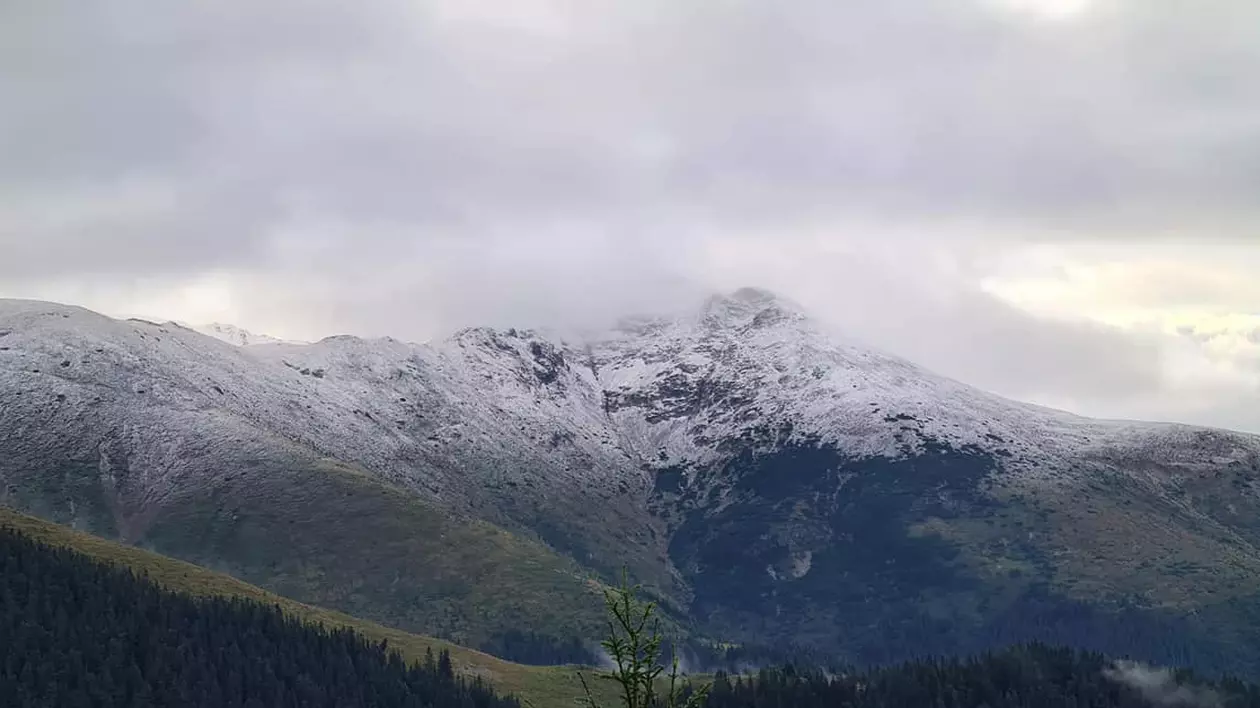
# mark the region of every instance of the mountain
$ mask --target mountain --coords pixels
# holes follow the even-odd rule
[[[561,634],[583,634],[598,627],[603,608],[583,568],[544,546],[451,510],[402,486],[398,479],[321,452],[319,414],[301,403],[320,379],[284,364],[256,358],[250,352],[183,328],[136,321],[117,321],[77,308],[11,300],[0,304],[0,477],[4,483],[0,501],[45,517],[226,572],[289,597],[475,645],[498,633],[526,626],[544,627]],[[355,412],[345,410],[346,420],[330,416],[322,426],[354,425]],[[355,405],[334,398],[334,411]],[[361,432],[369,446],[375,436]]]
[[[661,600],[678,631],[714,641],[803,644],[871,662],[1040,639],[1218,670],[1260,663],[1260,438],[1237,433],[1169,424],[1093,420],[1007,400],[931,373],[830,331],[793,303],[760,289],[715,296],[679,316],[628,318],[605,332],[567,338],[529,330],[466,329],[431,345],[337,336],[311,344],[233,347],[184,328],[108,318],[77,308],[24,301],[0,302],[0,472],[9,504],[227,570],[269,589],[399,626],[476,642],[512,627],[542,627],[559,636],[590,631],[598,610],[585,583],[625,566]],[[419,596],[449,601],[442,614],[413,609]]]
[[[207,335],[236,346],[250,346],[262,344],[305,344],[305,342],[282,339],[263,334],[256,334],[231,324],[215,323],[200,325],[190,325],[181,322],[171,323]]]

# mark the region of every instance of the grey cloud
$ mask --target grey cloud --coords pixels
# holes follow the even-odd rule
[[[1192,326],[1187,325],[1183,325],[1176,328],[1178,335],[1192,340],[1199,344],[1205,344],[1211,341],[1215,335],[1213,333],[1201,332]]]
[[[729,2],[687,6],[661,2],[524,2],[505,20],[483,3],[427,2],[181,4],[157,8],[132,0],[115,0],[90,11],[56,0],[4,14],[5,73],[19,109],[6,118],[0,184],[75,182],[106,185],[128,171],[166,180],[214,213],[215,233],[265,233],[295,193],[351,218],[395,220],[472,239],[489,225],[513,222],[524,232],[575,213],[617,223],[650,212],[732,228],[862,211],[902,222],[952,217],[997,221],[996,229],[1027,225],[1117,229],[1199,223],[1207,216],[1237,225],[1252,216],[1260,162],[1260,92],[1245,70],[1260,65],[1260,10],[1249,2],[1219,0],[1154,10],[1136,0],[1104,2],[1097,15],[1053,26],[994,11],[991,4],[914,0],[862,4]],[[160,220],[134,229],[192,240]],[[224,179],[249,188],[222,189]],[[530,23],[529,13],[556,17]]]
[[[179,277],[212,271],[231,272],[259,321],[419,338],[467,324],[592,323],[630,311],[655,309],[714,287],[764,284],[795,296],[857,335],[958,377],[1010,394],[1124,397],[1159,385],[1157,346],[1110,330],[1034,318],[976,290],[962,278],[936,280],[940,265],[903,256],[910,252],[961,254],[959,268],[1017,239],[1150,238],[1157,234],[1255,237],[1260,165],[1260,6],[1245,0],[1169,3],[1099,0],[1096,13],[1061,23],[1038,22],[985,1],[925,0],[680,3],[663,0],[419,0],[154,3],[122,0],[91,4],[45,0],[0,6],[0,253],[0,286],[21,290],[46,279]],[[849,244],[859,256],[840,261],[815,257],[817,239]],[[891,245],[904,252],[875,266],[859,255]],[[748,265],[719,264],[722,251],[754,253]]]
[[[308,337],[335,331],[426,340],[464,326],[602,328],[625,314],[675,312],[682,303],[696,306],[709,294],[751,284],[761,285],[800,302],[812,315],[848,336],[907,358],[933,370],[998,393],[1024,399],[1062,399],[1086,405],[1099,401],[1122,406],[1161,388],[1162,353],[1156,341],[1103,326],[1036,318],[955,277],[942,277],[932,262],[941,252],[926,243],[912,249],[888,248],[881,257],[861,249],[838,252],[796,243],[788,251],[759,239],[724,239],[714,252],[666,240],[632,239],[623,233],[597,234],[579,228],[538,241],[522,241],[507,233],[489,241],[435,243],[413,252],[395,270],[367,273],[350,288],[326,278],[313,278],[301,289],[285,278],[281,289],[264,282],[250,300],[259,304],[255,316],[305,328],[290,335]],[[398,316],[410,306],[414,316]]]
[[[1210,405],[1203,405],[1191,410],[1176,400],[1167,402],[1163,409],[1149,408],[1146,415],[1171,420],[1185,419],[1187,415],[1193,416],[1193,422],[1200,425],[1240,430],[1260,434],[1260,414],[1257,410],[1255,402],[1260,394],[1260,387],[1253,387],[1249,389],[1242,388],[1216,397]]]
[[[1099,325],[1038,319],[988,295],[974,293],[966,304],[935,314],[938,322],[958,323],[935,337],[904,342],[906,353],[924,364],[963,380],[1018,398],[1039,399],[1064,396],[1122,402],[1160,387],[1162,356],[1156,341]]]
[[[200,190],[178,182],[122,179],[102,189],[64,183],[61,189],[22,189],[9,194],[0,193],[0,242],[5,256],[0,261],[0,279],[17,280],[86,275],[161,275],[184,274],[238,266],[265,253],[270,235],[266,231],[280,213],[273,205],[258,201],[235,186],[206,184]]]
[[[254,315],[261,321],[300,327],[294,334],[309,337],[341,332],[370,336],[391,336],[418,341],[444,336],[465,326],[524,327],[579,329],[609,326],[615,319],[631,313],[672,311],[681,303],[698,302],[710,292],[698,277],[698,256],[675,251],[675,266],[665,265],[664,242],[628,238],[621,232],[610,234],[575,226],[546,233],[546,238],[523,240],[513,231],[491,234],[476,240],[440,239],[389,254],[398,258],[395,266],[385,267],[366,260],[358,271],[341,262],[337,247],[278,279],[272,274],[247,282]]]

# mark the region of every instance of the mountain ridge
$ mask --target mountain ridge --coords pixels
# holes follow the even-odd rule
[[[232,324],[217,322],[198,325],[192,325],[184,322],[172,321],[171,323],[207,335],[238,346],[253,346],[269,344],[308,344],[309,342],[297,340],[288,340],[264,334],[258,334]]]
[[[537,330],[469,328],[430,345],[340,336],[310,344],[234,347],[176,327],[110,320],[77,308],[0,301],[0,394],[16,403],[0,414],[0,478],[30,499],[45,499],[50,450],[90,471],[77,484],[104,498],[120,534],[144,539],[151,518],[214,491],[239,505],[248,487],[223,479],[222,469],[312,467],[327,459],[450,517],[479,519],[540,543],[605,578],[627,565],[693,633],[718,638],[807,636],[817,645],[854,653],[898,627],[907,647],[931,641],[950,622],[979,638],[1001,632],[993,623],[1036,602],[1119,611],[1136,601],[1144,613],[1189,622],[1195,612],[1236,614],[1260,575],[1260,437],[1168,423],[1098,421],[1003,399],[836,336],[772,293],[748,289],[711,299],[683,316],[629,319],[598,336],[554,339]],[[878,617],[861,608],[876,596],[888,609]],[[284,476],[272,471],[251,484],[276,484]],[[342,522],[338,510],[306,501]],[[867,623],[839,636],[837,626]],[[214,528],[239,527],[221,518]]]

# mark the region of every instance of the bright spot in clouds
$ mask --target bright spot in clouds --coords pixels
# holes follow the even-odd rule
[[[1092,9],[1097,0],[992,0],[1008,8],[1046,19],[1055,20],[1068,20],[1078,18]]]
[[[1161,377],[1174,406],[1218,425],[1228,425],[1211,410],[1226,399],[1239,409],[1254,407],[1260,399],[1260,281],[1253,275],[1260,271],[1260,251],[1248,242],[1196,243],[1146,243],[1142,247],[1090,244],[1030,248],[1004,262],[1002,272],[983,279],[984,290],[1024,310],[1051,318],[1086,320],[1161,342]],[[1147,405],[1174,410],[1171,401]]]

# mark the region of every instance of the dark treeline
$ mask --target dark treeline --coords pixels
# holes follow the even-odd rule
[[[1099,654],[1035,645],[1027,645],[973,658],[916,661],[869,671],[831,675],[817,670],[763,669],[755,675],[742,677],[718,673],[706,704],[707,708],[830,708],[837,706],[856,708],[1147,708],[1153,705],[1190,708],[1260,708],[1260,688],[1231,679],[1212,682],[1202,681],[1187,671],[1174,672],[1112,662]]]
[[[781,642],[714,647],[688,642],[679,653],[688,667],[699,671],[740,673],[754,667],[790,665],[835,669],[842,665],[872,668],[938,656],[971,656],[1027,643],[1069,647],[1111,656],[1129,656],[1155,665],[1188,667],[1204,673],[1222,672],[1236,674],[1249,681],[1260,681],[1260,645],[1233,632],[1234,642],[1224,640],[1234,628],[1229,618],[1252,614],[1260,624],[1260,604],[1212,615],[1209,607],[1193,622],[1185,618],[1161,615],[1136,608],[1100,608],[1044,594],[1030,593],[980,628],[958,626],[956,622],[910,617],[858,627],[845,625],[838,632],[841,636],[832,650]]]
[[[374,644],[354,632],[310,626],[285,615],[277,608],[241,600],[199,599],[169,592],[125,569],[108,566],[71,551],[44,546],[8,529],[0,529],[0,706],[7,708],[160,708],[306,708],[388,707],[393,708],[520,708],[516,699],[498,697],[480,681],[468,682],[454,674],[448,654],[409,666],[383,643]]]
[[[898,623],[880,623],[864,628],[845,627],[843,631],[861,638],[846,642],[848,651],[830,650],[786,642],[715,645],[689,640],[678,645],[679,658],[688,671],[741,673],[769,666],[813,666],[835,671],[842,666],[868,668],[893,665],[912,659],[939,656],[969,656],[1029,643],[1070,647],[1112,656],[1130,656],[1156,665],[1189,667],[1204,672],[1229,672],[1252,681],[1260,681],[1260,665],[1249,659],[1257,651],[1254,643],[1231,647],[1206,633],[1205,627],[1229,627],[1226,616],[1208,617],[1197,626],[1177,617],[1163,617],[1137,610],[1113,609],[1106,611],[1085,604],[1031,593],[978,631],[973,628],[961,629],[953,623],[907,618]],[[482,651],[513,661],[534,665],[600,664],[590,642],[577,638],[562,639],[539,633],[508,632],[481,646]],[[673,657],[674,645],[667,641],[662,649],[665,657]]]
[[[564,641],[551,635],[529,631],[509,630],[480,645],[479,650],[506,660],[527,665],[541,666],[584,665],[590,666],[599,664],[599,657],[581,639],[574,637]]]
[[[749,644],[715,646],[698,642],[674,643],[666,639],[662,645],[662,657],[672,658],[676,649],[682,666],[689,672],[714,673],[720,671],[731,673],[742,673],[765,666],[793,665],[832,668],[839,665],[833,656],[819,650],[792,645],[774,647]],[[574,637],[563,639],[548,634],[531,631],[510,630],[497,635],[478,646],[478,650],[509,661],[534,666],[598,666],[602,664],[601,656],[592,649],[597,644]]]
[[[743,644],[715,645],[696,642],[688,642],[676,645],[665,640],[662,645],[663,655],[671,659],[677,650],[681,666],[691,673],[718,673],[741,674],[767,667],[790,665],[795,666],[808,666],[835,672],[841,664],[834,655],[817,649],[790,644],[772,645]]]

